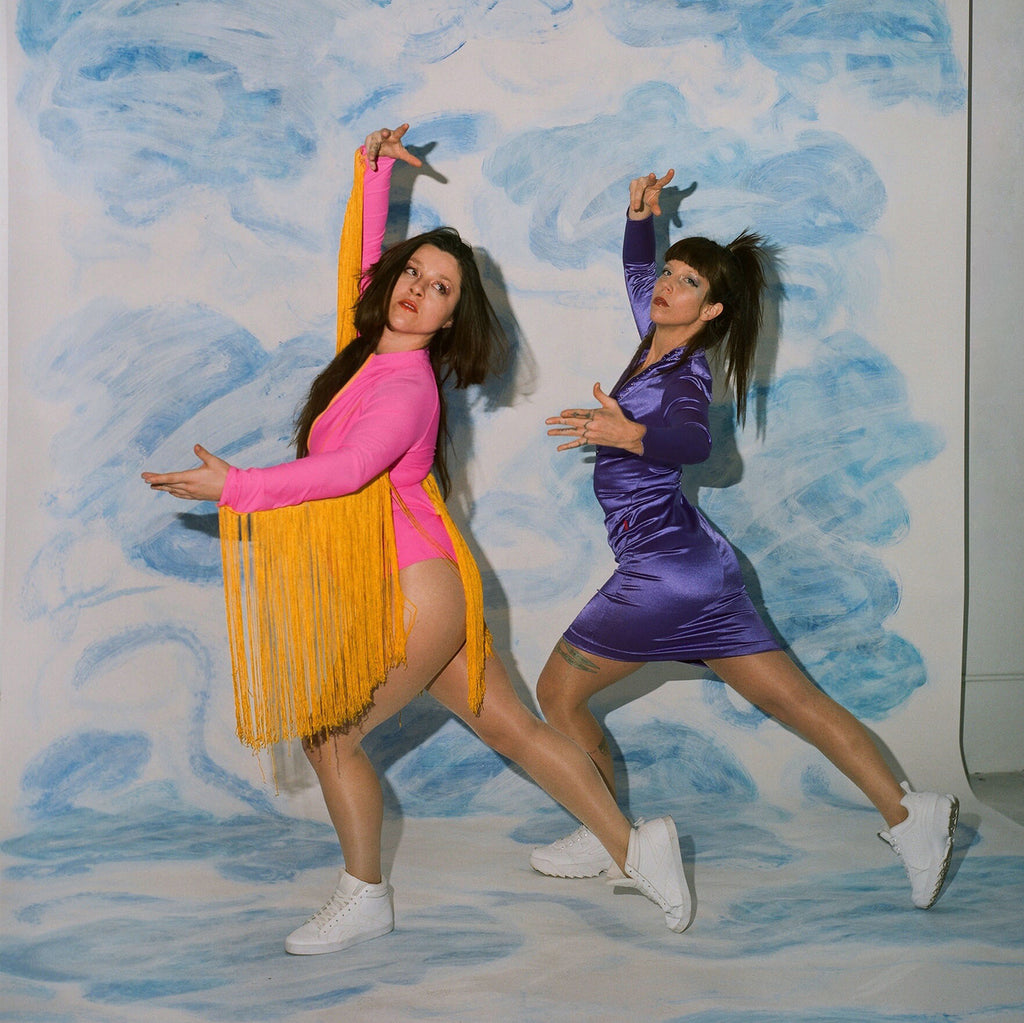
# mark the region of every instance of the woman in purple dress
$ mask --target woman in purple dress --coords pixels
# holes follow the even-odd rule
[[[671,169],[660,179],[653,173],[632,181],[623,250],[627,289],[642,343],[609,396],[595,384],[596,409],[568,409],[548,420],[550,435],[568,438],[557,450],[596,445],[594,485],[618,567],[559,640],[538,681],[537,696],[546,719],[589,753],[614,793],[613,760],[603,731],[587,705],[591,697],[651,661],[703,662],[744,698],[806,738],[854,782],[879,810],[889,829],[879,833],[899,855],[910,878],[914,905],[927,909],[936,900],[948,867],[958,809],[955,797],[915,791],[898,783],[866,729],[856,718],[810,682],[773,639],[746,594],[735,552],[680,491],[681,466],[707,460],[712,446],[707,414],[713,386],[706,353],[718,351],[736,394],[738,418],[743,421],[748,380],[760,328],[765,250],[761,238],[746,232],[724,247],[706,238],[685,238],[670,247],[658,272],[652,215],[660,213],[660,191],[674,177]],[[530,863],[541,873],[565,877],[597,876],[611,865],[607,852],[584,826],[532,854]]]

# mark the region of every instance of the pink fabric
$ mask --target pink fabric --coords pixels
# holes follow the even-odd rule
[[[394,161],[392,157],[378,157],[376,172],[366,165],[364,173],[363,192],[363,234],[361,268],[364,273],[380,258],[388,213],[390,183]]]
[[[426,349],[417,351],[373,354],[325,410],[311,428],[308,457],[266,468],[230,469],[219,504],[242,514],[344,495],[358,490],[381,473],[389,471],[394,491],[393,506],[399,567],[442,555],[454,558],[454,549],[443,523],[421,485],[433,465],[439,421],[439,396]],[[386,221],[392,159],[380,158],[376,173],[367,167],[364,182],[363,269],[379,259]]]

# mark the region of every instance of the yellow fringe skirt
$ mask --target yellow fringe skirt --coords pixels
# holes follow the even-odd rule
[[[354,494],[270,510],[240,514],[226,507],[219,510],[227,619],[239,739],[256,750],[292,738],[308,738],[357,723],[372,706],[374,691],[406,657],[405,605],[399,579],[390,482],[385,474]],[[433,476],[422,484],[446,526],[455,549],[466,598],[469,708],[479,714],[484,696],[484,663],[492,647],[483,617],[482,585],[475,559],[449,515]]]

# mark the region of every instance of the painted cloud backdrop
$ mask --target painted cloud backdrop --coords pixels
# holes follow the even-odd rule
[[[873,725],[892,724],[934,686],[929,638],[960,625],[899,610],[906,575],[934,559],[931,513],[945,498],[934,483],[957,440],[934,410],[960,401],[959,384],[932,348],[941,295],[912,296],[920,325],[893,300],[898,256],[927,226],[915,194],[962,203],[962,182],[921,156],[935,138],[962,142],[966,87],[950,24],[967,24],[961,0],[605,0],[20,0],[14,18],[14,232],[7,576],[4,746],[8,761],[4,881],[16,908],[0,942],[5,1004],[23,1018],[293,1020],[344,1007],[378,1018],[422,1018],[423,991],[447,1018],[568,1018],[556,999],[586,978],[571,1015],[604,1019],[615,999],[677,983],[667,1002],[695,1021],[743,1015],[733,979],[740,968],[758,993],[791,983],[795,1018],[822,1019],[818,978],[841,946],[848,1003],[829,1019],[896,1019],[866,1003],[888,984],[947,1014],[985,990],[1002,1018],[1018,1018],[1006,964],[1019,954],[1019,857],[973,856],[955,880],[968,914],[909,914],[899,866],[821,864],[815,822],[865,802],[817,756],[717,683],[674,665],[640,675],[600,708],[622,762],[622,800],[635,812],[668,811],[693,824],[703,910],[698,941],[671,945],[649,932],[644,899],[605,903],[598,888],[536,887],[523,848],[564,832],[565,814],[424,697],[367,740],[384,777],[391,876],[402,893],[399,928],[385,946],[281,966],[280,943],[340,854],[301,753],[275,757],[276,780],[235,741],[214,509],[150,493],[138,473],[188,464],[197,440],[241,466],[286,459],[294,407],[334,346],[335,252],[356,147],[368,130],[409,120],[424,172],[395,171],[390,238],[453,222],[476,245],[489,291],[515,343],[515,364],[498,382],[451,399],[456,491],[450,506],[480,554],[491,626],[525,697],[554,640],[611,569],[586,453],[556,454],[542,419],[616,378],[635,342],[618,264],[627,183],[639,173],[675,167],[658,239],[699,232],[724,240],[751,226],[777,247],[767,329],[744,430],[726,401],[713,407],[715,452],[684,484],[737,547],[756,602],[815,680]],[[566,978],[546,943],[568,922],[591,949]],[[455,892],[446,832],[483,813]],[[895,979],[879,967],[879,950],[899,942]],[[937,235],[943,252],[960,241],[951,220]]]
[[[24,54],[17,101],[56,184],[78,211],[61,229],[78,281],[44,333],[14,348],[27,393],[50,410],[40,452],[52,466],[39,508],[45,536],[28,563],[16,613],[52,637],[33,684],[38,698],[66,700],[66,720],[48,723],[21,780],[25,812],[38,820],[73,816],[133,790],[138,813],[148,813],[145,786],[159,786],[169,815],[200,813],[194,801],[280,812],[232,738],[214,509],[174,506],[138,483],[139,470],[180,465],[197,439],[238,464],[265,464],[287,457],[291,417],[309,379],[330,351],[333,323],[331,268],[353,149],[367,129],[409,118],[432,171],[398,178],[393,236],[452,219],[483,247],[488,281],[519,346],[519,365],[502,394],[479,393],[454,406],[456,443],[471,459],[460,509],[483,559],[489,596],[529,672],[608,569],[586,463],[545,446],[530,395],[586,393],[593,374],[613,379],[631,345],[616,264],[627,181],[649,167],[679,169],[660,230],[728,237],[753,224],[779,248],[771,340],[744,434],[725,405],[716,409],[717,453],[690,483],[708,514],[737,545],[770,621],[821,685],[870,721],[882,719],[928,682],[921,652],[888,626],[901,592],[884,554],[912,528],[899,481],[943,450],[941,424],[918,421],[869,299],[883,274],[887,182],[867,154],[819,109],[844,93],[869,112],[900,108],[937,121],[964,110],[964,80],[942,4],[896,0],[852,5],[739,0],[715,3],[369,2],[21,2],[17,10],[17,40]],[[422,708],[375,744],[405,813],[454,814],[531,806],[542,798],[437,712]],[[741,739],[764,723],[709,682],[701,688],[705,718],[687,728],[661,703],[665,727],[644,734],[627,714],[616,736],[632,773],[632,791],[653,799],[682,780],[694,791],[757,792]],[[434,782],[454,770],[477,780],[472,798]]]

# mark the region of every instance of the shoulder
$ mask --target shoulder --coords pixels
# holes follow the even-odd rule
[[[706,357],[703,352],[697,352],[688,357],[681,356],[676,367],[665,374],[665,390],[668,401],[677,396],[692,397],[697,390],[708,402],[712,399],[713,377]]]
[[[427,352],[422,351],[375,354],[368,368],[372,370],[367,379],[367,389],[376,397],[390,401],[429,403],[437,401],[437,383]]]

